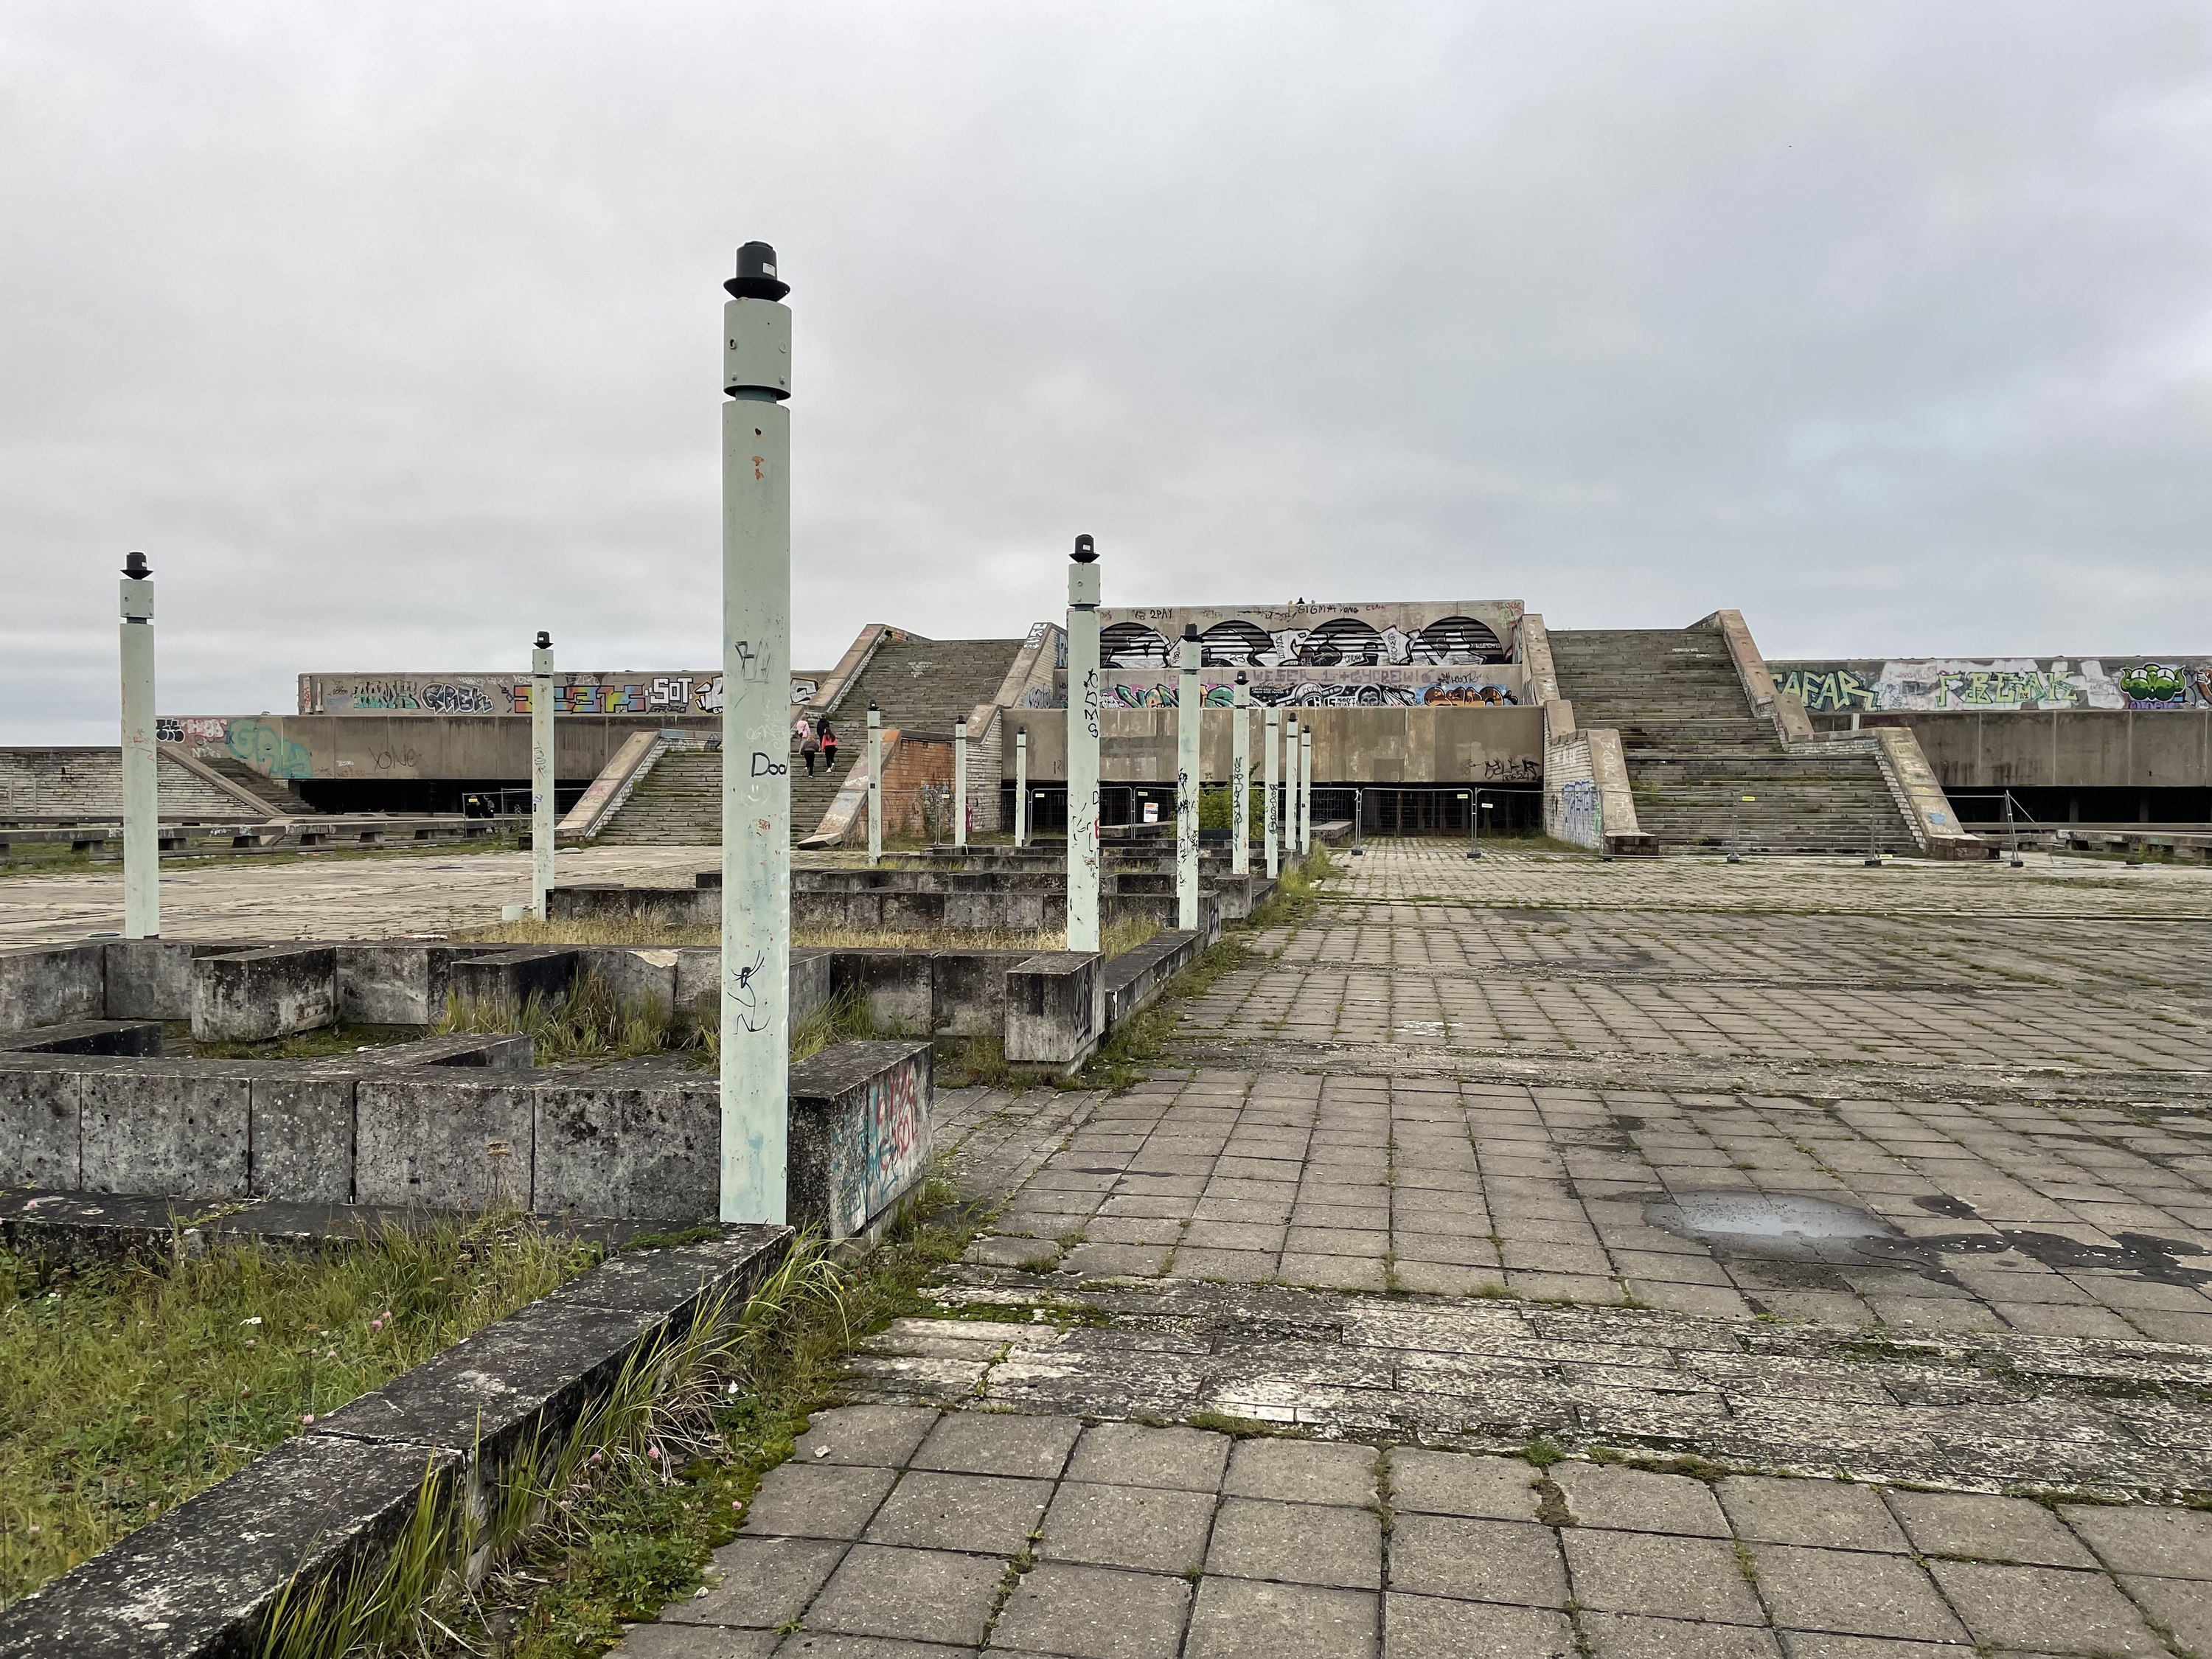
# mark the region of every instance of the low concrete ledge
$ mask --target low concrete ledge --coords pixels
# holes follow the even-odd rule
[[[787,1216],[794,1226],[817,1228],[830,1240],[872,1235],[887,1221],[898,1201],[920,1183],[927,1169],[933,1148],[933,1070],[932,1045],[925,1040],[843,1042],[790,1068]]]
[[[555,1448],[634,1358],[686,1331],[714,1297],[743,1298],[784,1256],[793,1235],[784,1227],[730,1227],[714,1243],[615,1258],[548,1297],[486,1328],[392,1382],[356,1400],[237,1474],[185,1502],[0,1613],[0,1659],[244,1659],[276,1599],[295,1580],[305,1586],[379,1561],[413,1513],[426,1478],[447,1480],[448,1503],[476,1503],[524,1447]]]
[[[1106,1024],[1109,1030],[1132,1017],[1158,995],[1168,981],[1194,961],[1208,942],[1201,933],[1164,931],[1143,945],[1104,963]]]
[[[107,999],[103,944],[94,942],[64,945],[31,947],[0,951],[0,1026],[27,1028],[107,1017]]]
[[[483,1006],[520,1010],[533,995],[549,1001],[566,995],[581,965],[581,955],[576,949],[549,946],[511,949],[453,961],[448,972],[448,990],[453,996]]]

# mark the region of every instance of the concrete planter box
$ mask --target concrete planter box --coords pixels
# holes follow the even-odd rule
[[[924,1178],[931,1158],[933,1074],[931,1045],[927,1042],[890,1041],[840,1044],[791,1069],[787,1215],[793,1226],[817,1228],[831,1240],[872,1234],[888,1220],[894,1206]]]

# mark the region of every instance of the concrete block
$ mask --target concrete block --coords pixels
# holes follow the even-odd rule
[[[720,951],[718,947],[682,947],[678,949],[674,990],[678,1006],[688,1010],[696,1009],[702,996],[712,996],[719,994]],[[813,953],[793,951],[794,985],[794,1018],[797,1015],[797,975],[799,957]]]
[[[480,947],[410,943],[343,945],[337,946],[337,1019],[343,1023],[386,1025],[427,1025],[436,1022],[445,1009],[450,965],[454,960],[481,954]]]
[[[649,1002],[667,1012],[677,1007],[676,992],[680,957],[677,949],[592,948],[583,952],[584,970],[597,976],[622,1005],[641,1006]]]
[[[714,1220],[719,1212],[720,1104],[711,1079],[695,1087],[611,1087],[587,1081],[538,1086],[536,1103],[532,1207],[538,1212],[649,1218],[686,1226]]]
[[[253,1197],[299,1202],[345,1204],[353,1200],[355,1079],[345,1077],[286,1074],[295,1070],[274,1061],[250,1080],[249,1188]]]
[[[549,896],[550,919],[556,921],[638,921],[672,927],[715,926],[720,919],[720,891],[699,889],[622,886],[608,884],[585,884],[556,888]]]
[[[1006,970],[1004,978],[1005,1017],[1003,1048],[1009,1062],[1072,1066],[1097,1047],[1101,1035],[1096,1017],[1101,957],[1090,952],[1048,952],[1028,957]]]
[[[87,1019],[43,1026],[30,1030],[0,1033],[0,1050],[21,1053],[69,1054],[157,1058],[161,1053],[163,1030],[161,1022]]]
[[[248,1197],[252,1066],[206,1061],[125,1061],[76,1073],[81,1130],[80,1190],[88,1192],[236,1198]]]
[[[76,1021],[101,1019],[106,1014],[105,946],[99,941],[74,945],[0,949],[0,1030],[15,1030]]]
[[[195,1040],[203,1042],[260,1042],[331,1024],[337,1017],[337,951],[329,945],[284,945],[198,958],[192,963],[191,1027]]]
[[[502,1202],[526,1207],[530,1201],[536,1089],[531,1083],[466,1080],[452,1072],[425,1068],[362,1078],[356,1087],[355,1194],[359,1203],[479,1212]]]
[[[1194,960],[1205,942],[1200,933],[1164,931],[1134,949],[1104,963],[1105,1028],[1109,1030],[1134,1014],[1158,995],[1165,984]]]
[[[791,1068],[787,1218],[794,1227],[817,1226],[831,1240],[867,1233],[884,1220],[896,1201],[921,1181],[931,1158],[933,1074],[929,1042],[900,1040],[838,1044]]]
[[[476,1005],[520,1012],[533,996],[549,1001],[565,996],[582,963],[583,953],[574,948],[526,947],[454,960],[449,969],[448,988],[452,995]]]
[[[76,1190],[81,1184],[79,1094],[76,1073],[55,1066],[0,1067],[0,1186],[29,1186],[57,1190]]]
[[[156,939],[107,941],[105,945],[106,1017],[112,1019],[146,1019],[184,1021],[191,1018],[193,986],[192,964],[198,957],[223,954],[250,947],[240,945],[198,943]]]
[[[933,969],[927,952],[883,950],[841,950],[831,952],[833,988],[838,994],[854,994],[865,999],[877,1030],[910,1034],[927,1034],[933,1030],[934,1001]]]

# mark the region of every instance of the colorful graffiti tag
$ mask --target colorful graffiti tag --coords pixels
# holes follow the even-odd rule
[[[1901,659],[1832,663],[1771,663],[1777,689],[1799,697],[1808,712],[2150,710],[2212,707],[2212,659],[2125,659],[2065,657],[2040,659]]]
[[[841,1134],[832,1156],[835,1201],[842,1234],[858,1233],[899,1197],[920,1174],[930,1156],[930,1139],[923,1095],[924,1060],[917,1057],[869,1080],[859,1105],[857,1136],[848,1139]]]
[[[305,779],[313,776],[311,754],[306,745],[285,738],[280,730],[257,719],[236,719],[227,722],[226,742],[229,754],[276,780]]]
[[[1255,672],[1249,676],[1249,700],[1254,706],[1297,708],[1381,708],[1513,706],[1519,701],[1516,688],[1501,683],[1456,680],[1424,684],[1364,680],[1355,682],[1307,679],[1290,675],[1273,679]],[[1128,708],[1171,708],[1179,706],[1178,682],[1166,678],[1118,678],[1109,682],[1104,694],[1108,706]],[[1235,704],[1232,682],[1206,681],[1202,682],[1204,707],[1225,708]]]
[[[448,715],[527,714],[532,712],[531,681],[516,675],[339,676],[310,674],[299,677],[299,713],[330,714],[428,714]],[[555,676],[556,713],[568,714],[716,714],[724,707],[722,675],[705,671],[678,674],[564,673]],[[811,672],[792,673],[789,696],[793,707],[811,702],[818,689],[821,677]]]

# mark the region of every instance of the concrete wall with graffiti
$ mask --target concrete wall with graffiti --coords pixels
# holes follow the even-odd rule
[[[532,713],[531,678],[526,674],[304,674],[299,677],[299,714],[361,716],[364,714],[523,715]],[[627,672],[561,673],[554,676],[556,713],[580,714],[720,714],[723,703],[723,677],[717,672],[698,670],[676,672]],[[823,675],[817,671],[793,671],[790,699],[795,707],[812,700]]]
[[[342,715],[167,716],[157,721],[157,737],[204,759],[232,758],[278,781],[340,780],[525,779],[530,775],[530,724],[524,720],[493,716],[453,716],[428,720],[410,713],[377,717],[358,711]],[[678,724],[705,738],[719,730],[711,716],[576,716],[556,722],[556,775],[566,783],[595,777],[632,733]]]
[[[2212,656],[2115,656],[2100,657],[1905,659],[1769,663],[1778,690],[1795,695],[1814,714],[1885,712],[2158,710],[2212,707]]]
[[[1301,667],[1247,669],[1249,700],[1254,705],[1307,708],[1505,707],[1524,701],[1524,676],[1519,664],[1481,667],[1340,667],[1321,671]],[[1107,670],[1103,673],[1102,700],[1104,706],[1133,708],[1177,707],[1180,680],[1174,671],[1133,673],[1124,670]],[[1205,707],[1231,707],[1234,700],[1233,680],[1217,671],[1200,672]]]

